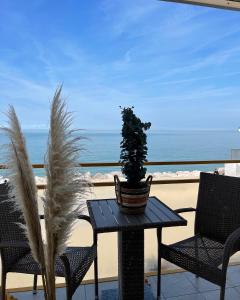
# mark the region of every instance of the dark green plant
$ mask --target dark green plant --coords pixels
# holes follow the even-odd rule
[[[146,172],[146,168],[143,166],[146,161],[147,153],[148,150],[147,145],[147,137],[145,131],[149,129],[152,123],[148,122],[144,123],[134,114],[133,109],[135,107],[129,107],[125,108],[119,107],[123,110],[121,111],[123,124],[122,127],[122,140],[120,146],[121,147],[120,162],[122,165],[122,172],[126,177],[128,185],[132,187],[136,187],[140,185],[140,181],[145,177]]]

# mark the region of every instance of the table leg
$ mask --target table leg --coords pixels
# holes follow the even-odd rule
[[[161,251],[160,253],[161,249],[160,248],[162,240],[162,228],[158,228],[160,229],[157,229],[158,248],[158,265],[157,282],[157,300],[160,300],[161,298]]]
[[[135,231],[124,231],[118,233],[118,259],[119,281],[119,300],[144,300],[144,230],[137,230]]]

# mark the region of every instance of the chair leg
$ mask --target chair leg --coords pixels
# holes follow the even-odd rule
[[[65,276],[66,288],[66,296],[67,300],[72,300],[72,293],[71,284],[69,280],[70,274],[69,275],[67,278]]]
[[[36,294],[37,292],[37,280],[38,278],[36,274],[34,274],[33,285],[33,294]]]
[[[161,241],[162,231],[161,229],[157,229],[158,246],[158,257],[157,262],[158,260],[157,275],[157,300],[160,300],[161,298],[161,258],[160,247]]]
[[[95,287],[95,299],[97,300],[99,299],[98,288],[98,261],[97,256],[94,261],[94,271]]]
[[[224,300],[225,298],[225,285],[223,286],[221,286],[220,296],[220,300]]]
[[[68,290],[67,293],[67,300],[72,300],[72,296]]]
[[[157,300],[160,300],[161,298],[161,257],[159,257],[158,260],[158,266],[157,281]]]
[[[96,256],[94,260],[94,271],[95,287],[95,300],[98,300],[99,298],[98,281],[98,252],[96,249]],[[93,238],[93,242],[96,246],[97,248],[98,240],[98,236],[96,232],[94,232]]]
[[[1,292],[2,300],[5,300],[6,294],[6,278],[7,274],[6,273],[2,271],[1,286]]]

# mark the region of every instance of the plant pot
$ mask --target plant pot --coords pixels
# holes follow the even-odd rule
[[[126,186],[126,182],[120,182],[120,181],[117,175],[115,175],[114,178],[115,186],[115,190],[117,203],[119,206],[120,211],[127,214],[139,214],[144,213],[147,203],[149,196],[152,179],[152,176],[148,176],[148,177],[146,181],[147,182],[141,183],[141,187],[137,188],[133,188]]]

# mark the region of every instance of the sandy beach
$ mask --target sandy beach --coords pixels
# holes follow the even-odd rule
[[[157,197],[172,209],[183,207],[195,207],[197,198],[198,184],[196,183],[189,184],[176,184],[152,185],[151,190],[151,195]],[[103,278],[117,276],[118,263],[117,254],[117,233],[105,233],[98,236],[99,278]],[[166,243],[177,241],[190,236],[193,234],[194,214],[192,213],[185,213],[184,216],[188,222],[188,226],[168,228],[163,230],[163,241]],[[154,271],[156,270],[157,245],[155,229],[145,230],[145,272]],[[91,226],[83,221],[79,221],[75,228],[69,241],[69,245],[81,246],[90,245],[92,241],[92,233]],[[8,273],[7,288],[27,287],[32,286],[33,275],[14,274]],[[95,187],[89,199],[111,198],[115,197],[114,191],[114,187]],[[166,271],[172,268],[176,269],[177,268],[164,261],[162,265],[163,271]],[[93,279],[93,269],[92,267],[85,277],[85,279]],[[64,280],[58,277],[57,282],[64,282]],[[233,261],[236,261],[238,257],[233,257]],[[42,191],[40,191],[38,196],[42,196]],[[40,202],[39,204],[42,211],[42,206]]]

